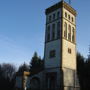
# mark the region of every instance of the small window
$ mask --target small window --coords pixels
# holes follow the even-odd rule
[[[57,14],[57,18],[61,17],[60,16],[60,12],[58,10]]]
[[[67,19],[67,13],[65,11],[65,16]]]
[[[55,20],[55,12],[53,15],[53,20]]]
[[[50,51],[49,56],[51,58],[55,57],[56,56],[56,52],[57,51],[54,50]]]
[[[50,14],[49,18],[49,22],[50,22],[52,17],[51,16]]]
[[[68,19],[70,20],[70,15],[68,15]]]
[[[71,54],[71,50],[72,49],[68,48],[68,53]]]

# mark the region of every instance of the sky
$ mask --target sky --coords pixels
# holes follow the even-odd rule
[[[44,53],[44,46],[45,28],[45,22],[46,18],[45,17],[45,9],[56,3],[60,1],[61,0],[0,0],[0,63],[11,63],[17,65],[17,66],[25,62],[28,63],[29,63],[35,51],[39,54],[38,55],[42,57],[43,59]],[[77,30],[76,28],[77,34],[77,51],[78,51],[83,55],[84,55],[86,58],[88,54],[88,50],[90,43],[90,0],[82,1],[84,0],[71,0],[71,6],[77,10],[77,17],[76,21],[77,25],[76,24]],[[67,2],[69,1],[67,0],[66,0]]]

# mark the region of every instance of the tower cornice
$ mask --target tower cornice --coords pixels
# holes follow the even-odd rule
[[[60,2],[59,2],[54,5],[50,7],[45,10],[46,15],[60,8],[64,8],[63,7],[75,16],[77,15],[76,10],[73,8],[67,3],[63,1],[62,1]]]

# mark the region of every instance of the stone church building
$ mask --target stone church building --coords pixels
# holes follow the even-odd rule
[[[30,80],[30,87],[32,89],[30,90],[39,88],[41,90],[80,90],[78,81],[77,77],[76,68],[77,61],[76,63],[76,14],[77,16],[76,10],[69,5],[69,4],[64,1],[61,1],[55,4],[56,5],[51,6],[45,10],[46,18],[45,38],[44,53],[44,70],[34,75],[29,78]]]

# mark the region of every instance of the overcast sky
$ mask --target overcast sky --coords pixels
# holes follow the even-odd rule
[[[44,53],[44,45],[45,21],[45,9],[52,5],[56,3],[61,0],[0,0],[0,63],[4,63],[2,62],[8,63],[6,62],[12,63],[16,65],[19,65],[25,61],[27,63],[29,62],[34,52],[37,51],[39,55],[39,56],[43,57]],[[82,53],[85,57],[87,57],[89,45],[90,45],[90,0],[82,1],[84,0],[72,0],[71,3],[72,7],[74,7],[77,11],[77,50]]]

